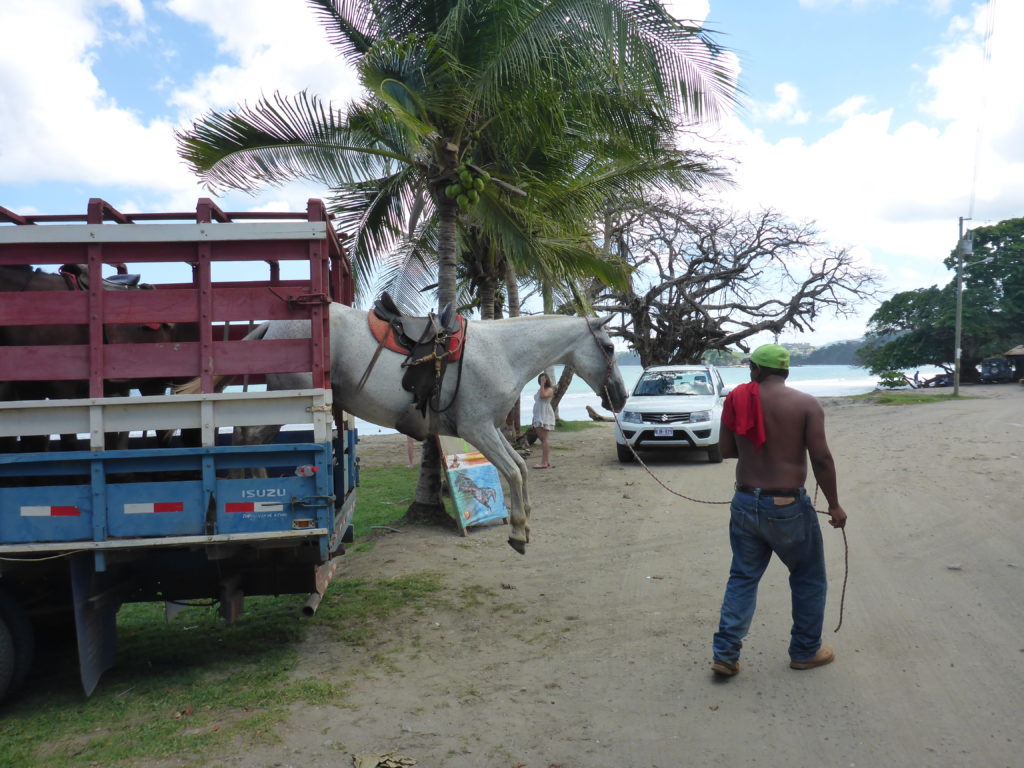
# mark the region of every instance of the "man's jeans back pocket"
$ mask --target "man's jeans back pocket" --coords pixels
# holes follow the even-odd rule
[[[797,555],[807,536],[806,507],[802,499],[798,499],[792,504],[767,510],[765,534],[769,544],[785,562],[787,554]]]

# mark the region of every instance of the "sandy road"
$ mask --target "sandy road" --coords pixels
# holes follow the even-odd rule
[[[303,675],[327,668],[352,683],[351,693],[340,707],[297,707],[279,745],[247,752],[225,762],[231,765],[347,766],[356,752],[388,752],[443,768],[676,768],[680,766],[1024,767],[1024,472],[1024,387],[970,387],[978,399],[900,408],[832,401],[826,405],[831,446],[839,464],[842,501],[849,514],[850,578],[843,629],[835,636],[843,558],[842,535],[824,527],[831,582],[825,640],[836,647],[837,662],[819,670],[799,672],[788,669],[789,596],[785,569],[775,560],[763,580],[757,613],[743,653],[741,675],[721,683],[709,673],[710,645],[728,567],[727,507],[695,504],[670,495],[638,468],[616,462],[610,425],[553,437],[553,471],[532,473],[533,541],[524,558],[505,545],[506,527],[483,527],[464,539],[449,531],[413,528],[380,540],[372,552],[351,556],[343,576],[376,577],[440,570],[454,594],[474,594],[476,599],[425,615],[407,615],[382,628],[374,646],[352,650],[313,639],[306,645]],[[689,496],[727,500],[735,464],[709,465],[696,454],[652,458],[652,467],[667,484]],[[403,441],[376,437],[362,443],[363,467],[404,462]]]

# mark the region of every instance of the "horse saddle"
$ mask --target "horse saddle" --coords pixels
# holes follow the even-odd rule
[[[85,266],[78,264],[65,264],[60,267],[59,272],[64,279],[70,290],[87,290],[89,285],[89,275],[88,270]],[[103,288],[107,290],[152,289],[152,285],[140,282],[141,276],[137,274],[115,274],[103,278]]]
[[[384,291],[368,315],[369,328],[379,345],[359,384],[360,389],[367,379],[382,350],[386,348],[407,356],[401,366],[407,370],[402,379],[402,388],[413,394],[414,406],[424,418],[428,403],[433,402],[436,410],[441,385],[448,363],[460,361],[465,340],[466,322],[464,318],[453,314],[449,304],[438,314],[431,313],[424,317],[412,316],[402,313],[388,293]]]

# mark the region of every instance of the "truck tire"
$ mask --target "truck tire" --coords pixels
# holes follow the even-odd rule
[[[707,455],[709,463],[721,463],[723,460],[720,444],[716,444],[707,447]]]
[[[30,620],[22,605],[11,595],[0,587],[0,618],[5,624],[11,636],[14,654],[14,667],[10,687],[11,691],[17,690],[25,682],[32,668],[35,649],[33,628]]]
[[[617,456],[620,463],[629,463],[633,462],[634,458],[633,454],[628,445],[617,444],[616,445]]]
[[[13,639],[5,621],[0,616],[0,702],[4,701],[11,689],[11,681],[13,677],[15,662],[15,655]]]

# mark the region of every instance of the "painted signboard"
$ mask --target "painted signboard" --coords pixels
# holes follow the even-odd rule
[[[498,470],[479,452],[462,439],[445,437],[440,439],[443,464],[461,532],[465,535],[467,527],[490,521],[507,519],[508,513]]]

